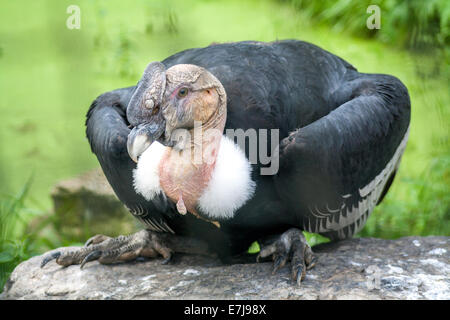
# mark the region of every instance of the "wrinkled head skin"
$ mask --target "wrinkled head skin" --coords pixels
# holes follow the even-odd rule
[[[226,120],[226,92],[218,79],[204,68],[188,64],[175,65],[166,70],[164,65],[158,62],[153,62],[148,65],[131,98],[127,110],[127,117],[130,124],[133,128],[128,137],[127,147],[130,156],[136,163],[138,158],[155,140],[166,146],[173,146],[173,134],[176,129],[194,130],[194,123],[201,123],[202,129],[214,128],[222,130]]]

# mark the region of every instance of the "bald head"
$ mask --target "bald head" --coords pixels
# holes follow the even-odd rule
[[[224,117],[226,113],[226,96],[224,88],[218,79],[207,70],[198,66],[187,64],[180,64],[170,67],[166,72],[166,89],[164,98],[163,115],[166,121],[166,130],[169,131],[179,128],[192,129],[196,120],[206,126],[215,117]]]
[[[167,145],[171,144],[171,136],[175,129],[185,129],[190,130],[194,128],[194,123],[201,123],[202,127],[222,130],[226,119],[226,93],[220,81],[206,69],[195,65],[187,64],[181,64],[175,65],[166,70],[160,62],[150,63],[146,69],[128,106],[127,115],[131,125],[135,127],[130,134],[128,140],[129,149],[138,150],[142,154],[144,147],[150,145],[155,139]],[[145,142],[144,146],[137,146],[133,149],[134,141]],[[147,139],[135,139],[143,134]],[[137,160],[137,155],[133,154],[132,158]]]

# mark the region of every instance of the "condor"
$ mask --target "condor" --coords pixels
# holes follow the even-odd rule
[[[87,115],[87,137],[112,188],[131,213],[147,227],[136,234],[114,238],[98,235],[88,240],[85,246],[73,252],[57,252],[44,258],[42,266],[54,259],[61,265],[83,264],[95,260],[104,263],[132,260],[139,256],[152,257],[163,256],[166,263],[175,252],[215,253],[226,262],[245,251],[253,241],[263,244],[257,258],[273,257],[275,271],[290,261],[292,278],[299,283],[315,262],[314,254],[306,242],[302,230],[323,235],[333,240],[346,239],[361,230],[376,205],[382,201],[396,174],[408,137],[410,117],[410,102],[407,88],[396,78],[389,75],[360,73],[346,61],[314,45],[305,42],[290,40],[269,43],[247,42],[220,44],[180,52],[160,62],[150,63],[136,86],[112,91],[101,95],[92,104]],[[271,151],[279,163],[276,172],[261,175],[261,169],[268,164],[250,160],[250,146],[241,146],[225,135],[227,128],[246,132],[250,129],[277,133],[276,137],[256,134],[258,148]]]

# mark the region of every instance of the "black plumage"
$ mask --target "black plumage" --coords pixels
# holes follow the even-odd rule
[[[162,61],[166,68],[179,64],[193,64],[205,68],[220,80],[227,93],[227,120],[225,128],[236,129],[279,129],[279,172],[273,176],[258,175],[261,164],[254,164],[252,179],[257,183],[255,195],[228,220],[220,220],[221,229],[192,215],[179,215],[174,204],[162,196],[150,201],[137,194],[133,187],[132,171],[136,166],[127,153],[127,138],[130,131],[125,111],[135,87],[124,88],[103,94],[93,102],[87,116],[87,136],[106,176],[118,197],[148,228],[156,231],[169,232],[205,240],[222,256],[242,252],[251,242],[267,236],[281,233],[292,227],[322,234],[335,240],[349,237],[362,228],[374,206],[381,201],[391,184],[405,146],[410,117],[410,102],[407,89],[397,78],[387,75],[359,73],[353,66],[340,58],[314,45],[305,42],[292,40],[269,43],[245,42],[212,45],[204,48],[185,50]]]

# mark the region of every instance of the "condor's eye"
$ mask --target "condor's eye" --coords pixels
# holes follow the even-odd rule
[[[187,95],[189,91],[189,89],[185,87],[181,87],[183,88],[180,88],[177,94],[178,98],[182,98],[186,96],[187,96]]]

